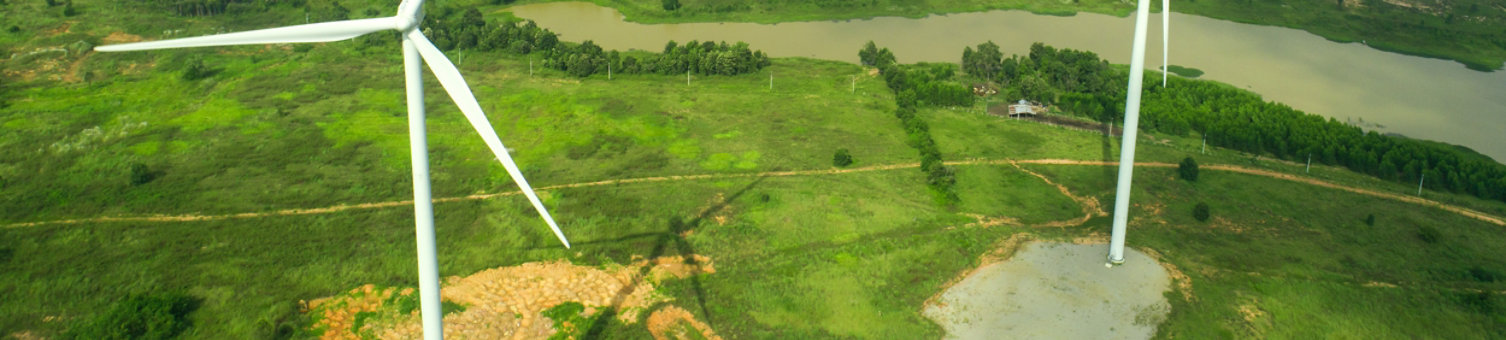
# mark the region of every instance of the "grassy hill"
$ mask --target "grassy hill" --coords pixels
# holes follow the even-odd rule
[[[776,59],[771,70],[783,75],[771,90],[763,74],[708,77],[642,75],[576,78],[541,68],[530,77],[527,56],[468,53],[460,66],[500,135],[537,188],[605,180],[690,175],[712,176],[550,189],[543,197],[577,247],[562,250],[520,196],[454,200],[436,205],[441,274],[449,276],[549,259],[602,267],[629,264],[636,256],[703,255],[715,261],[717,272],[664,282],[660,291],[723,335],[735,338],[935,338],[942,330],[920,314],[921,304],[1005,237],[1026,232],[1048,240],[1102,237],[1110,220],[1098,214],[1077,225],[1085,210],[1081,196],[1111,203],[1114,169],[1104,166],[975,164],[956,165],[960,202],[953,210],[935,206],[916,167],[863,168],[916,163],[883,82],[856,65],[803,59]],[[0,121],[0,286],[0,336],[55,335],[87,325],[133,294],[176,290],[200,300],[183,338],[306,336],[312,316],[300,312],[300,301],[335,295],[365,284],[416,287],[410,207],[400,204],[317,213],[170,222],[139,221],[24,224],[105,216],[220,215],[410,200],[400,64],[395,43],[365,39],[299,47],[276,45],[115,54],[69,52],[6,60]],[[1503,227],[1436,209],[1266,177],[1208,170],[1194,183],[1173,179],[1175,168],[1138,169],[1129,244],[1156,251],[1188,277],[1191,290],[1167,292],[1173,308],[1160,337],[1504,337],[1503,301]],[[947,160],[1060,159],[1115,161],[1119,141],[1101,134],[982,115],[977,107],[921,111]],[[185,18],[142,11],[131,20],[78,3],[84,11],[70,20],[32,3],[3,8],[29,33],[0,39],[11,52],[102,41],[117,33],[155,37],[163,27],[188,27],[184,35],[270,24],[273,19]],[[508,192],[514,185],[430,78],[428,118],[435,197]],[[1200,153],[1196,139],[1144,135],[1138,161],[1174,163],[1191,155],[1204,165],[1229,164],[1298,175],[1382,192],[1410,193],[1412,189],[1335,169],[1266,161],[1220,149]],[[1502,217],[1506,204],[1429,192],[1424,197]],[[641,324],[601,324],[605,337],[642,338],[646,332]],[[830,173],[834,151],[848,148],[861,171]],[[184,80],[182,66],[196,58],[214,72],[204,79]],[[1212,205],[1213,220],[1198,223],[1190,212],[1199,201]],[[988,227],[975,216],[1014,221]]]

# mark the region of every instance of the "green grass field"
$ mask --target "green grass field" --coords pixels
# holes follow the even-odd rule
[[[550,190],[542,196],[577,247],[563,250],[520,196],[436,204],[441,274],[463,276],[490,268],[558,258],[593,267],[626,264],[635,256],[702,254],[715,260],[718,272],[665,282],[660,291],[729,338],[936,338],[943,330],[920,314],[922,303],[1001,239],[1024,231],[1051,241],[1108,232],[1106,216],[1066,228],[967,227],[975,213],[1033,224],[1082,217],[1081,206],[1036,177],[1009,165],[957,165],[959,204],[954,210],[934,205],[921,172],[912,168],[820,175],[749,177],[635,183]],[[0,99],[0,224],[94,217],[258,212],[410,199],[405,118],[397,46],[361,40],[296,49],[273,46],[91,55],[4,63],[7,74],[79,62],[80,81],[59,81],[69,68],[40,71],[33,79],[7,78]],[[1261,337],[1462,338],[1506,336],[1503,309],[1502,292],[1502,227],[1435,209],[1270,178],[1206,170],[1196,184],[1173,179],[1175,168],[1138,169],[1130,245],[1156,250],[1192,279],[1192,301],[1168,292],[1174,308],[1159,337]],[[846,147],[860,167],[919,162],[892,113],[894,102],[881,79],[860,76],[855,93],[848,84],[865,70],[851,64],[803,59],[776,59],[772,71],[785,75],[771,91],[763,74],[722,77],[636,75],[579,79],[544,69],[529,77],[526,56],[468,53],[461,67],[494,125],[535,186],[659,176],[832,169],[833,151]],[[298,301],[336,295],[361,285],[416,286],[411,208],[399,206],[322,214],[188,222],[112,222],[0,227],[0,338],[24,332],[53,337],[93,319],[130,294],[178,290],[203,300],[183,338],[274,338],[311,321],[298,311]],[[947,159],[1117,159],[1118,141],[1100,134],[982,115],[974,107],[921,111]],[[515,187],[432,79],[426,84],[435,197],[512,191]],[[83,7],[82,18],[101,18],[101,24],[74,23],[69,34],[2,40],[9,51],[104,37],[115,31],[152,32],[167,26],[214,27],[214,20],[148,16],[128,21]],[[1175,162],[1192,155],[1202,164],[1229,164],[1302,175],[1303,167],[1215,149],[1201,155],[1196,137],[1144,136],[1137,161]],[[1021,165],[1081,195],[1112,203],[1114,169],[1100,166]],[[1333,168],[1317,167],[1307,176],[1382,192],[1409,193],[1414,189]],[[1429,191],[1423,196],[1503,217],[1506,204]],[[196,55],[218,72],[202,80],[183,81],[176,66]],[[642,337],[642,324],[608,324],[600,334],[612,339]],[[17,21],[36,33],[73,20],[36,15]],[[1196,202],[1211,203],[1214,220],[1198,223],[1190,213]],[[133,166],[149,168],[153,180],[132,185]],[[11,4],[6,13],[31,13],[38,4]]]

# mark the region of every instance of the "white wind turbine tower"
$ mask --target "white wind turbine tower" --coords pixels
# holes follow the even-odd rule
[[[423,329],[425,339],[442,339],[442,319],[429,174],[424,112],[422,66],[426,64],[496,157],[562,243],[568,248],[569,243],[515,164],[456,67],[422,33],[418,26],[422,20],[422,0],[403,0],[394,17],[338,21],[171,40],[99,46],[97,51],[126,51],[215,46],[285,43],[304,43],[340,41],[379,31],[396,30],[402,34],[406,79],[406,94],[409,114],[411,153],[413,172],[418,267]]]
[[[1150,0],[1139,0],[1137,11],[1128,84],[1127,97],[1119,163],[1119,168],[1109,255],[1110,264],[1122,264],[1124,260],[1124,248],[1128,209],[1139,115],[1140,104],[1142,91],[1148,17]]]
[[[1169,7],[1169,0],[1162,0],[1162,9],[1163,25],[1162,29],[1163,41],[1163,63],[1162,67],[1163,79],[1163,88],[1167,86],[1167,79],[1169,76],[1169,66],[1168,62],[1169,50],[1169,15],[1171,11]]]

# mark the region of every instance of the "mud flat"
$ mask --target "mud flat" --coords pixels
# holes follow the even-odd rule
[[[1126,249],[1125,264],[1105,269],[1107,246],[1102,244],[1088,245],[1042,242],[1032,242],[1008,260],[987,265],[951,287],[925,307],[924,314],[944,327],[950,339],[1150,339],[1158,324],[1165,320],[1170,307],[1163,294],[1169,289],[1171,281],[1165,269],[1147,255],[1132,249]]]

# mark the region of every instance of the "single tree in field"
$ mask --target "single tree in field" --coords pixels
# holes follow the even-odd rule
[[[1200,202],[1194,207],[1193,214],[1196,219],[1201,222],[1206,222],[1211,216],[1210,208],[1208,204],[1204,202]]]
[[[662,0],[662,6],[664,10],[668,11],[672,11],[677,9],[681,7],[681,5],[678,0]]]
[[[846,149],[838,149],[835,153],[833,161],[833,164],[838,167],[845,167],[850,165],[853,163],[853,159],[848,150]]]
[[[1198,176],[1198,166],[1194,159],[1190,157],[1186,157],[1179,165],[1178,172],[1182,179],[1190,181],[1196,181]]]

